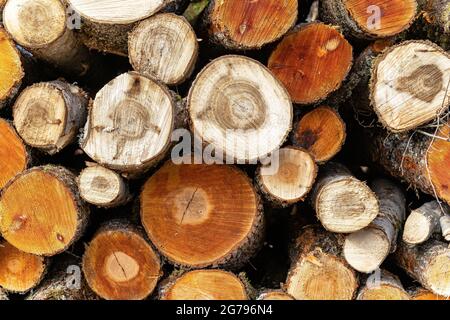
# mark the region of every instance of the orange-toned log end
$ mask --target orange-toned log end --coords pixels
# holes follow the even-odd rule
[[[197,268],[224,265],[232,267],[239,266],[246,262],[260,245],[262,232],[262,216],[258,197],[250,181],[246,175],[234,167],[218,165],[178,165],[168,162],[145,183],[141,196],[141,220],[149,237],[162,254],[172,262],[179,265]]]
[[[0,108],[2,108],[6,102],[14,96],[17,92],[24,76],[24,73],[20,55],[13,42],[9,37],[4,29],[0,27],[0,57],[1,55],[0,64]],[[3,6],[0,2],[0,8]]]
[[[443,296],[440,296],[433,293],[432,292],[422,288],[420,288],[410,293],[411,299],[414,300],[448,300],[450,299]]]
[[[75,176],[62,167],[50,166],[33,168],[18,175],[5,186],[0,196],[0,231],[3,237],[14,246],[22,251],[38,255],[51,256],[66,250],[82,233],[87,222],[88,209],[83,205],[76,190]]]
[[[327,161],[334,157],[341,149],[346,139],[346,125],[338,113],[332,108],[325,106],[321,106],[311,111],[301,118],[296,127],[293,134],[293,144],[307,150],[312,154],[317,162],[322,163]]]
[[[92,290],[101,297],[108,300],[141,300],[147,297],[153,292],[161,273],[161,262],[158,256],[137,229],[114,222],[114,225],[108,225],[97,233],[94,238],[89,244],[83,257],[83,270],[87,281]]]
[[[450,204],[450,172],[449,168],[450,164],[450,142],[442,139],[435,139],[429,149],[427,156],[429,175],[438,197]],[[442,127],[438,135],[443,138],[450,139],[450,124],[442,126]]]
[[[235,0],[221,1],[222,0],[213,2],[209,18],[211,23],[209,32],[215,40],[229,49],[258,49],[264,45],[275,41],[283,36],[295,23],[297,19],[298,5],[298,0]]]
[[[361,30],[370,35],[381,38],[395,35],[407,29],[412,23],[415,18],[417,7],[417,0],[345,0],[345,5],[347,10],[352,18]]]
[[[160,293],[161,300],[248,300],[245,286],[241,280],[232,273],[220,270],[195,270],[184,274],[180,277],[176,278],[163,287]]]
[[[24,293],[37,286],[45,274],[46,268],[46,263],[45,258],[23,252],[14,247],[5,241],[0,243],[0,287],[11,292]]]
[[[287,35],[271,55],[268,63],[268,67],[285,86],[288,90],[294,102],[300,104],[311,104],[323,100],[331,93],[339,88],[349,72],[352,65],[352,58],[353,50],[350,44],[336,28],[320,23],[310,23]]]
[[[0,159],[2,159],[2,164],[0,167],[0,190],[13,178],[18,174],[26,169],[30,160],[28,156],[27,150],[24,144],[12,126],[5,120],[0,118]]]

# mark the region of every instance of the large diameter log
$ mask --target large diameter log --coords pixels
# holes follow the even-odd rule
[[[288,90],[294,103],[303,104],[312,104],[322,101],[339,88],[349,72],[351,68],[353,59],[353,51],[352,47],[339,31],[334,27],[317,22],[300,26],[286,36],[272,53],[269,59],[268,67],[274,74],[285,86]]]
[[[70,84],[62,80],[48,82],[35,84],[23,90],[17,99],[13,107],[14,124],[18,132],[26,144],[39,149],[51,155],[56,154],[68,145],[76,140],[78,134],[80,129],[86,122],[87,109],[89,100],[87,95],[82,89],[75,85]]]
[[[332,24],[339,25],[344,31],[347,34],[360,39],[366,39],[383,38],[393,36],[407,29],[412,24],[415,19],[418,5],[416,0],[340,0],[326,0],[320,2],[321,6],[321,18],[325,21]]]
[[[166,87],[148,78],[133,72],[120,75],[111,81],[98,92],[89,113],[88,118],[81,141],[81,146],[87,155],[100,164],[118,171],[137,174],[151,167],[164,157],[171,143],[171,135],[174,125],[175,106],[170,92]]]
[[[345,242],[343,251],[346,261],[355,269],[360,272],[369,273],[376,270],[383,262],[390,253],[396,250],[397,237],[405,221],[405,197],[402,189],[391,181],[384,179],[377,179],[371,184],[371,188],[375,193],[379,201],[379,211],[378,216],[374,219],[370,225],[363,229],[355,232],[347,236]]]
[[[311,198],[312,204],[316,212],[318,218],[324,227],[329,231],[340,233],[351,233],[362,229],[367,226],[375,219],[379,212],[379,206],[377,197],[371,189],[363,182],[354,177],[347,168],[340,164],[336,163],[329,163],[321,168],[317,181],[313,189]]]
[[[142,300],[149,296],[155,288],[159,278],[162,275],[160,259],[151,246],[146,240],[141,230],[129,224],[119,221],[110,221],[98,230],[92,241],[88,244],[83,257],[83,271],[87,281],[92,290],[101,297],[108,300]]]
[[[20,53],[11,39],[4,29],[0,27],[0,53],[2,58],[0,60],[0,109],[6,106],[15,96],[18,92],[22,83],[24,76],[25,76]]]
[[[18,175],[5,186],[0,195],[0,231],[3,237],[14,246],[22,251],[38,255],[51,256],[64,251],[81,236],[86,225],[89,211],[79,196],[74,175],[65,168],[53,166],[44,166],[42,167],[35,167]]]
[[[230,0],[228,1],[212,0],[205,14],[205,20],[211,40],[229,49],[245,50],[252,49],[258,49],[266,44],[274,42],[283,36],[288,30],[294,26],[297,20],[298,6],[298,0],[288,0],[284,1],[272,0],[259,1],[247,0]]]
[[[381,123],[389,130],[395,132],[402,132],[414,129],[434,119],[450,105],[450,92],[447,87],[450,82],[450,73],[446,70],[450,69],[450,55],[438,46],[428,41],[407,41],[391,47],[375,58],[372,68],[372,74],[370,84],[370,98],[372,107]]]
[[[310,152],[318,163],[323,163],[334,157],[341,149],[346,139],[346,127],[345,123],[340,116],[337,111],[327,106],[320,106],[306,114],[295,124],[292,139],[293,144]]]
[[[9,0],[6,4],[3,13],[3,22],[6,29],[17,43],[31,52],[37,57],[50,63],[67,73],[79,76],[84,75],[89,68],[89,53],[86,47],[84,47],[67,24],[66,9],[60,0]]]
[[[258,62],[243,56],[228,55],[220,57],[209,64],[199,73],[190,90],[187,100],[192,130],[195,136],[214,148],[216,154],[221,154],[223,159],[233,159],[239,163],[260,160],[281,146],[291,129],[293,117],[292,103],[287,92],[280,82],[272,75],[270,71]]]
[[[136,71],[143,75],[151,77],[170,85],[176,85],[182,83],[191,75],[198,57],[198,43],[196,35],[192,27],[185,18],[169,13],[164,13],[153,16],[139,23],[129,35],[128,46],[130,63]]]
[[[261,203],[248,177],[241,171],[231,166],[215,165],[175,165],[171,162],[167,162],[164,166],[145,183],[141,195],[141,217],[142,223],[151,241],[164,256],[171,262],[177,265],[198,268],[224,266],[232,268],[237,268],[245,264],[259,248],[262,243],[263,229],[264,224]]]
[[[2,159],[2,164],[0,168],[0,190],[12,179],[18,174],[27,169],[31,161],[27,148],[10,123],[4,119],[0,118],[0,159]]]
[[[232,273],[217,269],[215,270],[196,270],[185,273],[178,277],[174,276],[168,279],[166,283],[161,288],[159,294],[161,300],[249,300],[244,283],[236,276]]]
[[[450,142],[446,141],[450,135],[450,126],[444,122],[436,132],[436,138],[433,138],[428,135],[418,132],[409,134],[393,134],[383,130],[367,130],[367,143],[372,159],[383,167],[388,172],[393,176],[400,178],[413,187],[431,195],[436,196],[450,204],[450,187],[449,185],[450,173],[448,166],[450,159]]]
[[[259,189],[268,201],[275,205],[283,207],[288,206],[304,199],[311,189],[316,178],[318,169],[312,156],[307,152],[296,147],[286,147],[279,150],[276,166],[271,169],[267,166],[260,166],[257,170],[255,180]],[[271,166],[275,165],[271,162]]]
[[[402,242],[399,246],[395,254],[395,258],[398,265],[406,271],[410,276],[416,280],[425,288],[438,295],[446,297],[450,297],[450,249],[447,243],[442,242],[435,240],[430,240],[422,244],[415,246],[410,246]]]
[[[24,293],[37,286],[44,276],[47,270],[47,266],[48,262],[45,258],[31,254],[23,252],[14,247],[6,241],[0,241],[0,287],[10,292],[19,293]]]
[[[341,256],[342,250],[341,246],[343,241],[342,235],[330,233],[317,226],[308,226],[303,228],[300,234],[295,241],[291,257],[291,267],[285,285],[286,292],[298,300],[350,300],[354,298],[358,286],[358,282],[356,273],[345,261]]]
[[[403,286],[398,277],[385,270],[378,270],[367,278],[363,286],[361,287],[356,300],[410,300],[410,296],[405,290]]]

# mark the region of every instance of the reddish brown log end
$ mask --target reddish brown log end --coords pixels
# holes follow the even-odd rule
[[[436,192],[438,197],[450,204],[450,169],[449,171],[450,163],[450,142],[442,139],[436,138],[432,143],[429,149],[427,156],[429,176]],[[450,122],[449,125],[442,126],[438,136],[443,138],[450,139]]]
[[[269,60],[268,67],[275,75],[286,87],[295,103],[304,104],[310,104],[324,99],[332,92],[339,88],[350,70],[352,65],[352,47],[344,37],[334,27],[319,23],[313,23],[302,27],[286,36],[276,49],[272,54]]]

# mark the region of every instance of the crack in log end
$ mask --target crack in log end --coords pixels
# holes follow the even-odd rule
[[[398,91],[405,92],[420,100],[428,103],[432,102],[442,89],[443,85],[443,79],[444,75],[442,71],[436,66],[431,64],[421,66],[415,70],[408,76],[399,78],[396,84],[396,88]]]
[[[187,188],[175,195],[175,200],[169,200],[175,202],[174,218],[176,219],[178,225],[182,226],[187,225],[195,225],[200,224],[204,222],[208,219],[209,215],[209,206],[206,193],[202,189],[198,188]]]

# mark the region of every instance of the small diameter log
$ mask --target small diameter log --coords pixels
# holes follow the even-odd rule
[[[445,240],[450,242],[450,214],[448,210],[447,213],[440,218],[440,224],[442,235],[443,236]]]
[[[292,141],[294,145],[302,148],[310,152],[318,163],[323,163],[334,157],[341,149],[346,139],[346,127],[345,123],[340,116],[337,111],[327,106],[321,106],[305,114],[295,126],[292,137]]]
[[[244,283],[236,276],[232,273],[215,269],[217,270],[196,270],[185,273],[178,277],[174,277],[168,280],[166,284],[162,286],[159,294],[161,300],[249,300]]]
[[[370,96],[371,104],[381,123],[389,130],[395,132],[403,132],[413,129],[434,119],[450,105],[450,93],[447,88],[450,81],[450,55],[438,46],[428,41],[407,41],[391,47],[375,58],[372,68],[372,75],[370,83]]]
[[[37,286],[44,276],[47,269],[47,261],[45,258],[31,254],[23,252],[14,247],[6,241],[0,241],[0,287],[10,292],[19,293],[24,293]]]
[[[411,245],[415,245],[420,244],[426,241],[435,233],[441,232],[440,220],[445,214],[443,210],[450,212],[450,210],[448,206],[444,204],[440,204],[436,201],[426,203],[417,209],[412,210],[406,221],[403,232],[403,241]]]
[[[285,292],[281,290],[269,290],[261,293],[257,298],[257,300],[295,300],[292,296]]]
[[[44,166],[42,167],[35,167],[18,175],[5,186],[0,195],[0,231],[3,237],[14,246],[22,251],[33,254],[45,256],[52,256],[64,251],[75,241],[80,237],[87,223],[88,210],[79,197],[74,175],[65,168],[54,166]]]
[[[319,102],[323,100],[339,88],[349,72],[352,66],[353,56],[352,58],[353,51],[352,47],[339,31],[335,27],[326,25],[322,23],[310,23],[305,25],[301,25],[286,36],[272,53],[269,59],[268,67],[274,74],[285,86],[289,92],[294,103],[305,105]]]
[[[174,102],[168,88],[148,78],[134,72],[130,72],[121,75],[111,81],[98,92],[91,108],[81,141],[81,147],[93,160],[105,166],[118,171],[136,174],[140,173],[151,167],[164,157],[171,143],[171,135],[174,125]]]
[[[106,207],[106,208],[119,206],[124,204],[130,200],[128,185],[120,175],[113,171],[98,165],[92,165],[82,170],[77,180],[80,192],[80,196],[87,202],[99,207]]]
[[[215,165],[175,165],[171,162],[167,162],[164,166],[145,183],[141,195],[141,219],[147,233],[152,242],[167,259],[177,265],[198,268],[225,266],[232,268],[238,268],[247,262],[258,249],[262,243],[263,229],[264,224],[261,203],[248,177],[241,171],[231,166]]]
[[[275,205],[283,207],[288,206],[304,199],[311,189],[316,178],[318,169],[313,158],[308,152],[296,147],[287,147],[279,150],[277,158],[268,166],[261,166],[257,169],[255,181],[258,187],[267,200]]]
[[[3,22],[6,29],[15,41],[39,58],[61,69],[65,72],[77,76],[82,76],[88,72],[90,56],[87,48],[83,46],[67,23],[66,13],[66,9],[60,0],[8,0],[3,11]]]
[[[51,155],[56,154],[68,145],[75,141],[81,127],[85,124],[88,104],[88,96],[82,89],[75,85],[72,85],[62,80],[53,81],[35,84],[23,90],[17,99],[13,107],[14,124],[19,134],[26,144],[39,149]]]
[[[284,1],[272,0],[261,1],[243,0],[232,0],[226,1],[212,0],[205,14],[205,21],[211,40],[216,43],[221,45],[227,49],[245,50],[254,49],[259,49],[266,44],[271,43],[279,39],[290,29],[294,26],[297,20],[298,8],[298,0],[288,0]]]
[[[410,246],[403,242],[399,246],[395,254],[395,258],[398,265],[404,269],[410,276],[416,280],[425,288],[438,295],[446,297],[450,297],[450,249],[447,243],[441,242],[433,239],[416,246]]]
[[[416,0],[328,0],[320,2],[321,6],[321,18],[326,22],[340,26],[345,33],[359,39],[368,39],[383,38],[393,36],[409,28],[415,19],[418,5]]]
[[[93,239],[86,248],[83,258],[83,271],[87,281],[92,290],[101,297],[108,300],[142,300],[149,296],[155,288],[161,273],[161,262],[159,257],[154,251],[150,244],[146,240],[141,230],[135,227],[120,221],[112,221],[103,226],[96,234]]]
[[[137,22],[151,16],[173,2],[172,0],[137,0],[133,1],[103,0],[66,0],[72,10],[81,17],[81,38],[85,45],[92,49],[104,52],[125,56],[127,55],[128,39],[128,34],[133,28]]]
[[[31,161],[30,157],[27,151],[27,148],[10,123],[4,119],[0,118],[0,159],[2,159],[2,164],[0,167],[0,190],[13,178],[18,174],[27,169]]]
[[[190,90],[187,102],[193,134],[211,147],[216,151],[215,157],[221,157],[220,163],[224,163],[226,159],[236,160],[240,163],[247,162],[255,163],[280,147],[286,139],[291,129],[293,117],[293,110],[291,101],[287,92],[280,82],[272,75],[270,71],[258,62],[247,57],[230,55],[220,57],[212,62],[199,73]]]
[[[334,163],[329,163],[322,168],[312,193],[311,200],[318,218],[324,227],[329,231],[340,233],[351,233],[362,229],[367,226],[375,219],[379,212],[379,206],[377,197],[371,189],[363,182],[354,177],[347,168],[340,164]]]
[[[448,169],[448,164],[450,160],[450,142],[446,141],[450,136],[450,125],[444,122],[436,131],[436,138],[431,138],[435,133],[427,134],[423,134],[419,132],[408,134],[393,134],[383,130],[379,130],[371,129],[366,131],[367,137],[367,144],[373,161],[378,163],[388,172],[393,176],[400,178],[413,187],[431,195],[436,196],[450,204],[450,172]]]
[[[390,253],[396,251],[396,246],[398,234],[404,223],[405,219],[405,197],[402,189],[398,187],[395,183],[385,179],[377,179],[370,185],[379,200],[379,211],[378,215],[369,226],[361,230],[355,232],[347,236],[344,245],[343,253],[346,260],[353,268],[360,272],[369,273],[376,270],[383,262]]]
[[[158,14],[139,23],[129,36],[128,45],[129,56],[130,62],[134,69],[141,74],[158,80],[169,85],[176,85],[182,83],[191,75],[198,57],[198,44],[196,35],[193,29],[184,17],[169,13]]]
[[[292,251],[291,259],[292,263],[285,285],[285,291],[297,300],[352,300],[358,287],[358,284],[356,272],[352,270],[341,256],[341,244],[343,240],[341,235],[327,232],[320,227],[316,226],[308,226],[303,228],[299,236],[295,241],[294,247]]]
[[[21,59],[21,55],[14,43],[4,29],[0,27],[0,56],[2,57],[0,60],[0,110],[4,107],[15,97],[19,90],[25,75]]]
[[[365,284],[361,287],[356,300],[410,300],[410,296],[405,290],[398,277],[385,270],[378,270],[367,278]]]
[[[409,294],[411,298],[411,300],[448,300],[448,298],[434,294],[428,290],[418,287],[420,288],[416,288],[409,291]]]

